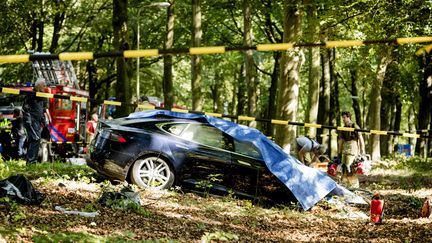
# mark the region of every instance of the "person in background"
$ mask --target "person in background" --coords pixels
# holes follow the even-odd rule
[[[98,115],[95,113],[94,112],[91,116],[91,120],[89,120],[86,124],[87,143],[88,144],[90,144],[93,139],[95,138],[97,126],[98,119]]]
[[[307,165],[312,165],[315,163],[319,162],[319,156],[323,155],[325,153],[326,149],[326,148],[315,140],[312,139],[308,137],[303,136],[299,136],[301,137],[296,138],[297,148],[298,159],[303,163]],[[305,158],[307,154],[309,154],[311,159],[309,162],[308,161],[307,163]]]
[[[15,108],[13,112],[14,118],[14,120],[12,120],[12,136],[15,141],[16,141],[16,156],[19,158],[24,158],[26,151],[25,146],[24,148],[25,142],[27,137],[25,132],[24,125],[23,117],[21,109],[17,108]]]
[[[51,120],[48,109],[48,100],[42,97],[38,97],[35,95],[26,95],[23,105],[23,115],[24,127],[26,131],[28,140],[27,153],[26,159],[28,164],[33,164],[38,162],[38,155],[42,132],[44,126],[47,126],[47,123],[52,121]],[[46,85],[44,79],[39,79],[35,82],[34,91],[37,92],[44,92]]]
[[[0,112],[0,152],[4,158],[9,158],[10,153],[11,141],[12,140],[11,135],[11,124],[10,120],[5,117],[4,117],[3,113]]]
[[[338,153],[341,157],[342,169],[342,175],[341,179],[343,183],[347,183],[350,187],[359,188],[359,182],[354,168],[352,168],[356,156],[365,152],[365,147],[363,138],[361,133],[357,131],[340,131],[338,135]],[[345,110],[342,114],[342,119],[345,127],[360,129],[351,119],[351,113]]]

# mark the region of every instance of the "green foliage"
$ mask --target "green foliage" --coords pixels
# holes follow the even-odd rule
[[[222,178],[223,174],[209,174],[205,180],[198,181],[196,185],[194,186],[196,187],[204,190],[205,196],[209,196],[208,195],[210,191],[213,187],[215,183],[222,181],[221,176]]]
[[[389,161],[394,169],[408,169],[412,170],[416,172],[428,173],[432,172],[432,158],[424,158],[417,156],[407,157],[401,154],[396,154],[385,161]]]
[[[96,180],[94,171],[86,165],[73,165],[65,163],[60,162],[52,163],[41,163],[26,165],[25,161],[21,160],[11,160],[0,163],[0,178],[4,179],[14,174],[22,174],[30,179],[39,178],[42,174],[45,179],[61,179],[72,180],[89,183],[91,182],[95,182]]]
[[[107,205],[110,207],[114,209],[118,209],[123,210],[130,211],[148,218],[152,216],[152,213],[146,210],[140,205],[133,201],[129,199],[124,199],[110,200],[111,199],[107,200]]]
[[[32,239],[35,243],[41,242],[63,242],[67,243],[80,242],[92,242],[96,243],[109,242],[127,242],[129,238],[131,241],[133,236],[130,238],[126,236],[120,236],[102,237],[90,233],[84,232],[75,233],[77,232],[58,232],[60,233],[48,234],[42,234],[34,236]]]
[[[5,219],[3,220],[8,221],[11,223],[24,222],[24,221],[27,217],[23,210],[21,208],[19,204],[9,198],[5,197],[6,198],[0,198],[0,204],[5,205],[7,205],[9,209],[8,208],[8,213]]]
[[[423,203],[423,201],[417,197],[414,197],[412,196],[408,198],[408,204],[411,208],[416,209],[420,209],[422,207]]]

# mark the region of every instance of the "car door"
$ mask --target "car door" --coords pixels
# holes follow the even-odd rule
[[[229,171],[231,167],[231,152],[233,149],[233,145],[228,136],[216,128],[204,123],[191,123],[184,129],[180,135],[181,138],[188,142],[188,148],[184,150],[186,156],[181,172],[181,178],[184,184],[195,189],[201,189],[211,193],[226,193],[228,184]]]
[[[230,171],[230,175],[232,190],[241,196],[242,195],[246,197],[254,197],[258,195],[259,181],[265,171],[266,166],[259,151],[251,142],[247,141],[241,141],[234,139],[233,143],[234,145],[234,150],[232,153],[232,168]]]

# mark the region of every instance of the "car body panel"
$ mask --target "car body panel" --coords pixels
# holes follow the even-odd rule
[[[207,124],[195,121],[178,119],[146,119],[133,122],[119,119],[111,122],[105,121],[99,127],[96,137],[90,147],[90,154],[87,164],[101,173],[111,178],[119,180],[126,180],[132,165],[138,158],[150,155],[160,156],[168,160],[172,167],[176,176],[176,183],[192,190],[207,187],[219,193],[227,193],[231,190],[245,197],[253,197],[257,195],[257,181],[260,171],[265,171],[265,165],[258,155],[254,158],[235,151],[234,147],[240,143],[221,131]],[[121,143],[112,139],[114,133],[116,137],[122,137],[126,142]]]

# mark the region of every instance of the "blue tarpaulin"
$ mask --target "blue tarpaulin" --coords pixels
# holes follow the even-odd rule
[[[287,186],[301,205],[304,210],[308,210],[328,194],[339,187],[335,181],[333,180],[322,171],[306,166],[295,158],[285,152],[276,144],[256,129],[241,125],[225,120],[206,115],[186,113],[174,112],[163,110],[152,110],[132,113],[126,119],[150,118],[163,115],[169,117],[191,119],[205,121],[234,138],[241,141],[248,141],[253,143],[260,152],[269,170],[282,182]]]

